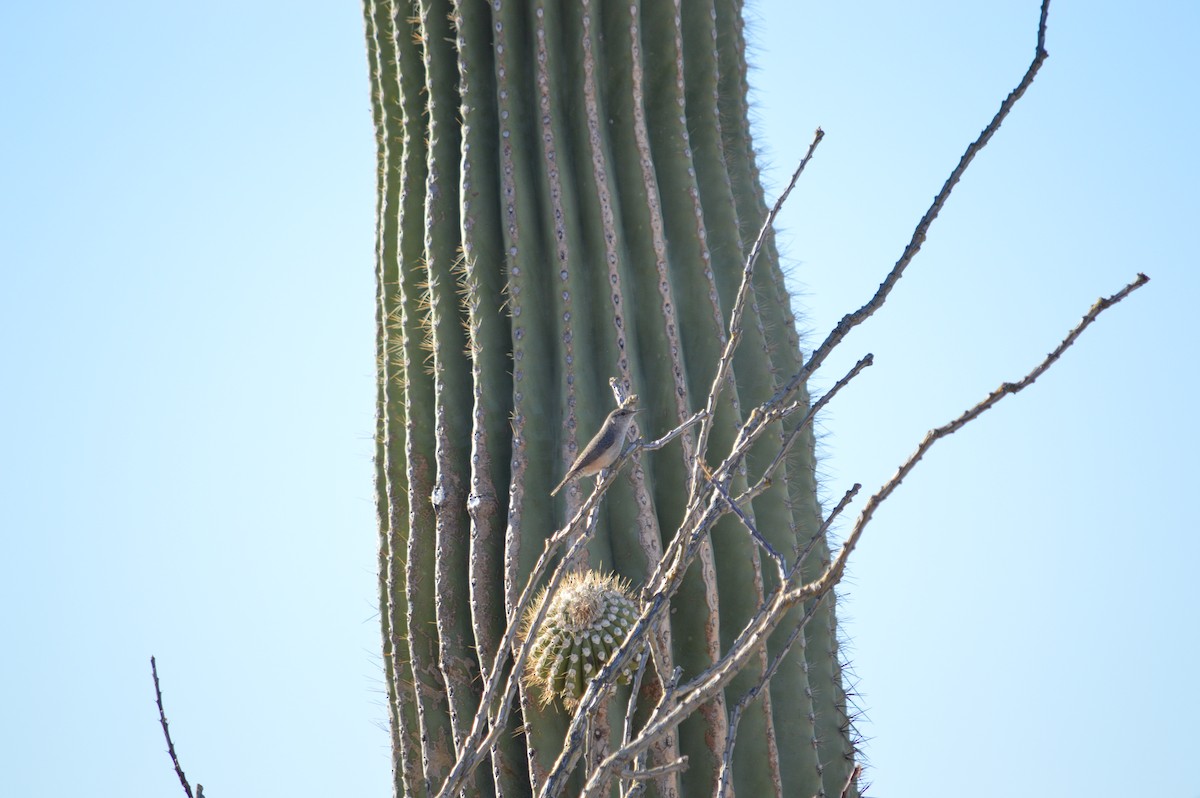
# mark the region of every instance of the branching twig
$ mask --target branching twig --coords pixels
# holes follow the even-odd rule
[[[707,443],[716,413],[717,401],[732,364],[733,356],[741,337],[743,312],[752,286],[752,273],[757,260],[777,216],[824,136],[823,130],[817,128],[807,151],[794,172],[786,188],[778,198],[768,214],[755,241],[745,259],[741,282],[733,304],[729,324],[729,333],[706,400],[705,421],[700,428],[696,450],[696,460],[692,476],[693,491],[699,478],[699,464],[704,460]]]
[[[182,769],[176,754],[165,714],[157,671],[155,657],[151,657],[152,674],[157,706],[159,711],[160,721],[168,747],[168,752],[178,777],[188,798],[194,798],[192,789]]]
[[[968,147],[917,225],[907,246],[872,298],[858,310],[844,316],[796,375],[776,395],[784,398],[795,391],[819,368],[830,353],[852,329],[867,319],[881,307],[909,264],[920,250],[931,226],[972,161],[987,144],[1015,105],[1032,83],[1042,64],[1048,56],[1045,46],[1047,15],[1050,0],[1042,0],[1035,55],[1023,78],[1004,100],[992,120]]]
[[[729,724],[729,733],[718,776],[717,795],[724,795],[732,776],[732,758],[741,716],[749,705],[766,688],[818,607],[820,598],[808,608],[783,645],[775,654],[768,666],[762,673],[755,685],[740,698],[730,715]],[[849,489],[812,536],[808,544],[798,557],[794,567],[798,568],[816,541],[823,539],[833,523],[862,487],[857,483]]]
[[[649,648],[640,656],[638,666],[631,683],[630,692],[625,715],[621,745],[627,744],[632,737],[634,720],[643,678],[650,655]],[[622,784],[621,792],[622,796],[631,796],[635,794],[632,788],[627,794]],[[635,770],[639,764],[635,759]]]
[[[810,539],[803,550],[798,555],[797,562],[803,562],[817,542],[823,538],[833,522],[844,510],[861,489],[861,483],[854,483],[850,489],[846,491],[842,498],[814,535]]]
[[[626,770],[622,772],[622,778],[633,779],[648,779],[653,778],[673,772],[680,771],[686,769],[688,762],[688,758],[686,755],[673,762],[644,770]]]
[[[648,578],[644,592],[652,592],[664,589],[661,579],[669,572],[676,576],[669,584],[677,583],[689,562],[697,540],[725,512],[720,509],[721,503],[708,502],[694,490],[679,532],[675,536]],[[704,467],[704,471],[715,488],[736,469],[752,445],[761,435],[768,425],[799,409],[796,404],[781,406],[769,402],[754,409],[740,430],[731,452],[714,474]],[[729,502],[729,496],[725,495],[723,505],[736,512],[738,504],[750,500],[770,487],[770,476],[796,437],[848,382],[873,363],[873,355],[867,354],[829,391],[816,402],[791,432],[780,452],[766,470],[758,482],[745,490],[733,504]],[[706,504],[705,514],[697,518],[700,507]],[[700,413],[692,416],[686,423],[692,423]],[[755,534],[753,524],[746,527]],[[776,551],[770,546],[768,552]]]
[[[721,496],[725,503],[739,519],[748,531],[755,543],[763,549],[776,565],[781,580],[786,578],[787,568],[783,557],[757,529],[752,520],[748,518],[742,509],[729,494],[725,487],[710,475],[706,474],[707,481]]]
[[[565,575],[564,563],[571,562],[587,541],[587,530],[594,528],[595,514],[600,498],[615,478],[617,470],[610,468],[567,525],[554,533],[545,543],[543,549],[509,618],[505,634],[496,652],[491,673],[469,733],[457,750],[455,763],[437,796],[456,795],[473,772],[490,754],[490,750],[505,727],[514,695],[533,641],[551,604],[550,600],[545,601],[530,625],[525,639],[518,647],[516,639],[526,610],[534,599],[538,585],[558,550],[582,524],[584,529],[577,535],[547,582],[546,589],[551,596]],[[503,673],[503,664],[512,655],[515,647],[514,665],[505,680]],[[495,705],[497,694],[502,694],[500,701]],[[495,716],[490,715],[494,706]]]
[[[1005,396],[1016,393],[1031,384],[1044,373],[1095,319],[1102,312],[1148,281],[1144,273],[1116,294],[1096,302],[1082,320],[1046,358],[1019,382],[1003,384],[982,401],[952,421],[929,432],[916,451],[865,505],[853,529],[837,555],[820,577],[809,583],[790,588],[783,586],[772,594],[769,600],[749,622],[720,660],[680,689],[678,699],[669,707],[657,706],[637,738],[610,754],[603,764],[593,772],[588,784],[603,783],[611,769],[619,766],[645,748],[659,735],[668,733],[719,690],[723,689],[744,666],[758,646],[763,645],[791,606],[823,596],[842,578],[849,557],[874,513],[936,441],[953,433],[992,407]],[[573,761],[565,750],[555,767],[556,771]],[[789,582],[793,584],[800,574],[800,560],[792,566]],[[596,698],[589,689],[581,701],[580,711]],[[548,779],[542,795],[557,795],[550,788],[555,781]]]
[[[760,480],[768,480],[789,452],[798,436],[812,421],[815,417],[839,392],[847,384],[863,370],[873,364],[873,354],[869,353],[862,358],[827,392],[808,409],[805,415],[788,434],[778,452],[764,471]],[[746,429],[747,443],[753,443],[762,433],[771,422],[797,409],[799,405],[791,404],[774,409],[755,418],[761,419],[756,427]],[[751,491],[755,490],[758,486],[754,486]]]
[[[610,769],[646,747],[655,737],[668,731],[731,680],[793,604],[825,594],[844,572],[846,558],[856,543],[864,522],[863,516],[836,559],[815,583],[790,589],[783,584],[755,616],[725,655],[683,690],[680,698],[669,707],[659,705],[637,739],[611,754],[592,774],[588,785],[609,783]],[[849,331],[873,314],[882,304],[924,242],[928,230],[975,155],[982,150],[1031,83],[1047,55],[1044,45],[1049,0],[1043,0],[1035,55],[1030,67],[979,137],[968,148],[916,228],[908,246],[871,300],[857,311],[846,316],[791,380],[763,408],[777,408],[786,404]],[[643,633],[665,607],[664,595],[670,595],[686,570],[691,554],[717,514],[712,500],[702,500],[699,473],[704,457],[704,446],[715,412],[716,398],[722,387],[741,328],[739,307],[745,299],[753,258],[748,258],[731,317],[730,335],[706,402],[706,417],[701,426],[685,522],[652,578],[654,605],[645,607],[634,629]],[[542,796],[558,796],[565,785],[566,775],[574,769],[579,756],[578,743],[582,728],[580,716],[596,709],[607,690],[597,689],[599,678],[589,685],[571,724],[563,750],[543,785]],[[623,666],[631,654],[632,633],[602,674],[611,675],[613,667]],[[725,478],[732,457],[745,455],[738,447],[714,473],[718,480]],[[756,408],[739,438],[760,411]],[[705,505],[704,515],[690,520]],[[799,573],[798,564],[793,566],[793,577]],[[662,563],[672,562],[664,571]]]
[[[1114,295],[1097,301],[1065,338],[1042,362],[1017,383],[1004,382],[983,400],[952,421],[927,433],[914,453],[902,464],[894,475],[867,501],[853,529],[833,562],[822,576],[813,582],[793,590],[797,601],[808,600],[824,593],[841,578],[848,557],[857,543],[865,526],[881,503],[893,492],[933,445],[937,441],[952,434],[994,406],[1006,396],[1017,393],[1030,385],[1060,358],[1062,354],[1103,311],[1124,299],[1128,294],[1150,281],[1145,274],[1139,273],[1135,279]]]
[[[789,638],[783,650],[778,652],[753,686],[742,695],[730,714],[728,724],[729,730],[718,774],[718,787],[714,794],[721,796],[727,795],[733,772],[733,756],[742,716],[751,703],[759,697],[768,686],[772,677],[795,641],[803,631],[808,622],[813,616],[822,599],[818,599],[808,607]]]

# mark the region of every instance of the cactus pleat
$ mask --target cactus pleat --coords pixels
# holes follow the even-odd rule
[[[412,664],[406,580],[411,525],[408,476],[408,432],[406,427],[404,353],[400,342],[402,293],[391,287],[399,285],[400,264],[406,261],[400,252],[402,187],[420,160],[420,149],[405,145],[399,62],[391,4],[371,3],[367,5],[368,52],[374,56],[371,66],[379,158],[377,273],[377,353],[380,358],[377,435],[377,502],[386,506],[380,514],[381,588],[385,596],[380,605],[392,726],[395,793],[399,796],[406,789],[426,791],[416,684]],[[412,77],[406,77],[403,84],[411,91]]]
[[[613,406],[610,377],[641,399],[634,435],[657,436],[705,405],[721,352],[745,256],[767,212],[747,123],[745,49],[739,0],[568,1],[366,0],[365,14],[379,160],[377,505],[380,528],[380,604],[397,795],[436,793],[472,723],[502,635],[545,542],[591,490],[592,479],[580,479],[553,499],[552,488]],[[764,691],[757,691],[732,729],[729,712],[758,682],[808,608],[798,608],[747,668],[651,752],[649,767],[687,756],[688,767],[647,783],[660,794],[712,795],[734,733],[732,786],[743,795],[838,795],[854,765],[831,596],[817,610]],[[591,628],[568,628],[550,612],[534,642],[516,713],[466,791],[472,795],[532,795],[561,750],[571,707],[622,640],[637,608],[632,604]],[[679,665],[685,682],[722,656],[778,580],[774,566],[731,513],[702,542],[654,642],[635,728],[661,690],[660,673]],[[607,493],[574,575],[616,572],[637,592],[687,514],[686,496],[699,441],[694,427],[659,452],[637,454]],[[772,240],[758,261],[737,353],[705,444],[710,464],[729,452],[743,418],[801,367],[802,355]],[[790,560],[820,525],[811,432],[806,430],[770,486],[741,508],[767,541]],[[759,478],[797,422],[788,420],[758,441],[728,489],[735,496]],[[803,567],[810,578],[830,555],[820,540]],[[624,711],[609,713],[619,735]]]
[[[429,361],[432,336],[430,313],[430,277],[426,261],[426,201],[429,163],[425,73],[416,3],[402,3],[389,9],[393,27],[391,38],[398,75],[400,132],[398,154],[387,171],[399,181],[399,201],[393,212],[398,218],[398,246],[394,280],[385,282],[384,293],[396,295],[388,329],[388,347],[398,364],[390,403],[401,402],[406,435],[403,450],[388,453],[403,460],[407,479],[409,532],[404,574],[403,601],[406,610],[410,660],[415,689],[424,780],[429,784],[439,783],[447,773],[453,757],[449,709],[440,660],[436,614],[437,519],[433,502],[437,475],[436,388]]]
[[[461,281],[466,312],[472,375],[472,396],[470,488],[467,506],[470,517],[469,589],[471,617],[482,680],[488,677],[505,625],[505,583],[497,575],[503,572],[504,537],[511,444],[506,428],[512,393],[510,346],[512,331],[509,315],[501,310],[504,301],[505,261],[499,202],[500,182],[496,144],[498,127],[495,79],[491,51],[490,16],[454,3],[454,15],[459,65],[463,152],[460,190],[462,241]],[[501,736],[492,756],[493,777],[499,794],[521,794],[524,753],[523,738],[517,734],[515,717],[508,733]]]
[[[466,326],[461,315],[458,259],[462,248],[458,192],[443,188],[458,185],[461,142],[459,119],[458,68],[450,16],[450,4],[445,0],[419,0],[415,22],[418,26],[424,72],[425,126],[427,167],[424,191],[424,271],[427,295],[424,320],[430,355],[424,364],[432,377],[435,480],[431,496],[435,522],[435,553],[433,574],[439,669],[449,712],[454,747],[464,739],[479,702],[478,665],[472,651],[474,644],[468,585],[469,531],[467,501],[473,396],[471,368],[467,354]],[[443,780],[453,760],[449,758],[430,762],[428,775],[433,784]]]
[[[375,324],[380,333],[376,337],[376,366],[378,371],[376,403],[378,408],[375,431],[375,499],[377,522],[379,529],[379,599],[382,639],[382,650],[390,732],[393,772],[397,791],[402,788],[405,778],[415,776],[416,771],[407,772],[406,767],[416,763],[416,753],[403,747],[410,739],[404,726],[416,720],[402,714],[397,674],[407,663],[407,643],[403,630],[393,628],[394,603],[390,587],[396,585],[389,555],[401,546],[394,544],[402,532],[391,523],[388,490],[388,420],[386,392],[388,366],[384,330],[388,316],[383,306],[383,274],[377,277]],[[377,218],[376,262],[379,268],[395,258],[389,252],[388,227],[385,214],[394,198],[381,176],[376,210]],[[379,59],[380,24],[376,17],[381,8],[367,2],[364,7],[368,61],[372,72],[383,72]],[[388,163],[388,144],[381,92],[383,81],[375,81],[372,93],[372,112],[377,134],[377,160],[381,165]],[[404,709],[412,709],[411,696],[405,696]],[[397,665],[397,652],[405,652],[399,658],[405,665]]]

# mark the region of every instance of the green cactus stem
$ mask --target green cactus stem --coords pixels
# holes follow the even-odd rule
[[[382,634],[397,795],[436,795],[470,736],[485,684],[507,674],[511,660],[492,673],[521,594],[547,541],[578,509],[592,483],[578,480],[553,498],[550,491],[612,408],[608,380],[641,398],[632,438],[660,435],[704,407],[721,356],[747,251],[767,215],[747,119],[745,46],[740,0],[363,0],[379,169],[376,336],[379,372],[376,466]],[[633,455],[605,494],[567,589],[544,598],[552,607],[521,680],[517,708],[462,793],[513,798],[535,794],[563,749],[571,708],[623,633],[634,599],[611,598],[596,617],[613,625],[607,637],[557,607],[570,594],[641,589],[685,520],[696,459],[714,463],[728,454],[748,413],[792,378],[804,361],[774,245],[769,239],[755,269],[738,350],[703,441],[691,427],[660,451]],[[733,789],[741,795],[838,796],[856,764],[838,653],[834,596],[828,596],[766,685],[759,679],[806,613],[799,607],[732,682],[651,749],[644,767],[660,770],[646,788],[662,796],[713,794],[724,759]],[[677,667],[685,683],[717,662],[777,585],[774,565],[731,513],[696,543],[696,555],[648,643],[653,656],[645,669],[634,729]],[[775,550],[788,555],[805,547],[821,527],[811,432],[806,430],[770,484],[739,508]],[[734,496],[759,480],[796,422],[784,419],[753,447],[727,488]],[[830,556],[823,539],[811,548],[806,575]]]

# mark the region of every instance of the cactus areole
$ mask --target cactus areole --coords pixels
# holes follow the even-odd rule
[[[533,636],[517,605],[549,540],[567,524],[592,490],[590,480],[574,480],[555,497],[551,492],[615,405],[608,379],[640,398],[629,441],[663,435],[705,406],[727,336],[746,255],[767,214],[749,129],[743,20],[739,0],[413,2],[365,0],[364,11],[378,157],[376,494],[379,528],[379,593],[396,796],[439,794],[475,733],[503,725],[457,793],[486,796],[582,793],[594,763],[639,729],[660,698],[706,671],[732,647],[780,578],[740,519],[728,512],[697,540],[649,645],[619,675],[634,687],[612,688],[610,708],[564,786],[554,775],[577,701],[641,612],[648,582],[690,514],[689,485],[729,452],[750,409],[770,398],[803,364],[790,303],[771,237],[754,269],[736,352],[704,437],[688,428],[664,447],[629,457],[593,509],[572,559],[555,559],[568,574],[535,605],[545,616]],[[655,776],[619,783],[658,795],[711,796],[722,788],[742,796],[839,796],[853,773],[855,752],[839,658],[833,595],[812,606],[796,606],[732,680],[615,775],[658,767]],[[817,536],[801,566],[808,580],[829,560],[816,493],[812,435],[803,429],[782,465],[740,508],[770,548],[791,560]],[[750,450],[727,490],[737,496],[759,481],[802,414],[777,421]],[[481,707],[488,685],[510,679],[519,687],[506,715],[497,696]],[[516,674],[515,651],[528,651],[522,672]]]

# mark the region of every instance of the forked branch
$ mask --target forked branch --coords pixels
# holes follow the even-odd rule
[[[793,565],[788,582],[773,593],[719,661],[679,689],[677,700],[671,707],[657,706],[637,737],[608,756],[590,776],[585,795],[611,778],[611,772],[645,749],[661,735],[670,733],[678,724],[730,682],[775,629],[792,606],[825,596],[842,578],[849,557],[861,538],[862,533],[881,503],[886,500],[937,441],[954,433],[1008,396],[1017,393],[1030,385],[1053,364],[1102,313],[1148,282],[1149,278],[1139,273],[1135,279],[1114,295],[1097,301],[1079,323],[1053,351],[1021,380],[1003,384],[974,406],[952,421],[929,432],[915,451],[898,470],[868,501],[837,556],[817,579],[805,584],[797,584],[800,574],[800,561]],[[586,705],[597,698],[594,682],[582,699],[576,717],[583,713]],[[554,796],[561,793],[549,789],[556,782],[548,780],[542,796]],[[565,763],[568,752],[564,751],[559,763]]]
[[[967,148],[926,212],[915,228],[910,241],[893,267],[870,300],[856,311],[845,316],[829,334],[825,340],[813,353],[804,366],[779,393],[786,396],[798,390],[853,328],[862,323],[880,308],[924,243],[930,228],[971,163],[999,129],[1014,106],[1030,86],[1048,55],[1045,45],[1049,0],[1042,0],[1035,55],[1021,80],[1005,99],[991,121]]]
[[[954,433],[993,407],[1006,396],[1015,394],[1032,384],[1056,362],[1061,356],[1096,319],[1100,313],[1116,304],[1150,280],[1145,274],[1139,272],[1136,278],[1115,294],[1097,301],[1057,347],[1047,355],[1045,359],[1019,381],[1003,383],[977,404],[946,424],[929,431],[916,450],[899,468],[895,474],[867,501],[851,533],[837,556],[823,575],[813,582],[793,590],[796,601],[805,601],[825,593],[841,579],[848,558],[857,544],[863,530],[880,504],[889,497],[922,458],[937,441]]]

